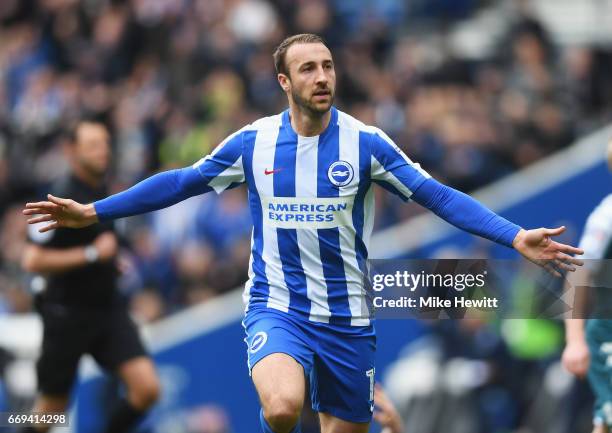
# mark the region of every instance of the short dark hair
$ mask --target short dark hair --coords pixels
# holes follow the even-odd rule
[[[298,34],[286,38],[282,41],[273,54],[275,68],[277,73],[288,75],[288,71],[285,62],[286,53],[291,45],[295,44],[320,43],[326,46],[326,44],[322,37],[315,34]]]
[[[88,124],[98,125],[108,130],[108,128],[105,123],[97,118],[93,117],[89,118],[87,117],[73,122],[65,129],[64,134],[69,144],[76,144],[78,137],[78,132],[81,126]]]

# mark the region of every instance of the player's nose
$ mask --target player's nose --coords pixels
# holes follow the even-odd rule
[[[315,79],[315,83],[318,84],[327,84],[329,80],[324,68],[320,65],[317,69],[317,73]]]

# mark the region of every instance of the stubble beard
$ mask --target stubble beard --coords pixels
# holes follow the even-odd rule
[[[292,92],[291,97],[295,105],[312,117],[321,117],[327,113],[331,108],[333,104],[335,95],[334,92],[330,92],[330,100],[326,107],[327,108],[320,108],[309,100],[304,98],[297,94]]]

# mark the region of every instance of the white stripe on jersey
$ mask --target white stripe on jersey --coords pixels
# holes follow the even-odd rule
[[[253,160],[252,164],[253,176],[259,196],[274,196],[273,176],[265,174],[265,170],[273,170],[277,139],[282,120],[281,115],[263,119],[253,126],[258,126],[253,153]],[[286,285],[279,252],[276,228],[265,225],[262,226],[263,239],[263,245],[262,258],[265,263],[265,272],[269,287],[268,307],[287,312],[290,300],[290,293]]]
[[[582,236],[578,247],[584,250],[584,255],[580,258],[586,260],[585,265],[593,272],[598,272],[597,265],[600,264],[594,261],[603,259],[606,250],[612,240],[612,193],[603,199],[601,203],[597,206],[589,216]]]
[[[389,183],[407,199],[409,199],[413,192],[407,187],[395,176],[390,172],[386,171],[380,162],[372,154],[371,159],[371,173],[372,179],[377,180],[381,180],[385,181]]]
[[[327,323],[331,315],[327,298],[327,289],[321,260],[318,233],[316,229],[298,229],[296,232],[302,265],[306,280],[307,297],[311,301],[310,314],[310,320]],[[317,197],[317,176],[312,173],[318,173],[318,137],[303,137],[299,136],[297,146],[295,176],[296,197]]]
[[[242,156],[240,156],[237,161],[221,173],[210,180],[207,185],[211,186],[217,194],[219,194],[229,187],[233,183],[241,183],[245,181]],[[246,130],[248,126],[237,131],[229,136],[224,140],[208,155],[202,158],[192,165],[194,168],[198,168],[213,157],[222,150],[225,145],[232,139]]]
[[[250,296],[250,292],[254,284],[253,282],[255,277],[255,273],[253,267],[253,255],[252,253],[249,255],[248,274],[248,279],[245,283],[245,285],[242,296],[243,303],[245,304],[245,312],[247,312],[249,307]],[[252,252],[254,247],[254,236],[252,231],[251,235],[251,239],[250,250]]]
[[[339,227],[339,236],[341,255],[343,261],[347,287],[349,306],[351,313],[351,326],[368,326],[370,321],[367,317],[367,307],[364,300],[365,292],[363,286],[363,276],[358,263],[356,253],[354,229],[348,230],[343,227]],[[357,194],[360,178],[360,159],[359,130],[348,125],[346,115],[339,113],[339,159],[348,163],[357,168],[354,171],[354,178],[351,183],[342,189],[340,195],[353,195]]]
[[[241,155],[236,162],[225,170],[219,175],[208,182],[208,185],[212,187],[218,195],[219,194],[229,187],[233,183],[241,183],[245,181],[242,159]]]

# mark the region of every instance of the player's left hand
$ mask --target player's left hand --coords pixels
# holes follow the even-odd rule
[[[575,266],[582,266],[583,261],[572,257],[571,254],[582,255],[583,251],[581,249],[554,241],[552,237],[560,235],[566,230],[565,225],[554,229],[544,228],[529,230],[520,229],[513,242],[513,247],[529,260],[543,267],[549,272],[557,277],[561,277],[559,270],[575,271]]]
[[[404,426],[401,418],[395,407],[384,391],[381,385],[377,383],[375,387],[374,401],[376,409],[372,417],[383,427],[382,433],[404,433]]]

